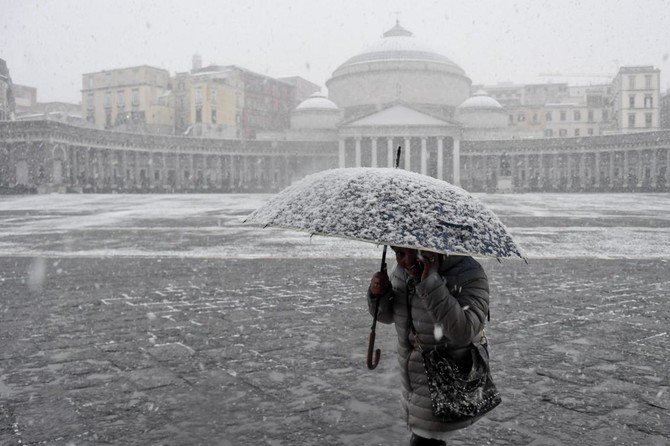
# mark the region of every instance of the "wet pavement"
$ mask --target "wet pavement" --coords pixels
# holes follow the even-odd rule
[[[0,445],[191,445],[407,445],[408,435],[399,410],[393,327],[377,328],[377,343],[383,352],[378,369],[370,371],[364,365],[371,320],[365,309],[364,291],[378,261],[362,259],[223,260],[219,259],[57,258],[0,257]],[[494,378],[503,394],[503,404],[476,425],[455,434],[452,445],[670,445],[670,355],[668,348],[670,317],[670,263],[665,260],[560,259],[523,262],[483,262],[490,276],[492,291],[491,321],[488,326]]]

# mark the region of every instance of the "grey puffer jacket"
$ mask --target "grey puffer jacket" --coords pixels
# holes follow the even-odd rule
[[[473,423],[476,419],[460,421],[445,421],[434,416],[421,352],[414,347],[410,334],[407,302],[410,298],[412,320],[422,348],[429,348],[439,344],[447,344],[452,355],[457,358],[465,356],[466,348],[483,329],[489,310],[489,289],[487,276],[479,263],[470,257],[462,256],[443,256],[438,273],[433,273],[413,287],[408,285],[409,275],[401,266],[396,267],[391,275],[392,290],[380,297],[378,321],[386,324],[395,323],[398,339],[398,357],[402,386],[402,403],[409,428],[415,427],[426,431],[443,432],[463,428]],[[375,302],[368,291],[368,301],[370,313],[374,312]],[[441,332],[442,338],[437,340],[435,334]]]

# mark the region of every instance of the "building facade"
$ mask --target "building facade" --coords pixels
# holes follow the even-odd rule
[[[93,128],[148,132],[162,134],[173,134],[175,126],[174,100],[171,92],[169,71],[149,66],[140,66],[83,74],[81,114]]]
[[[637,66],[633,67],[621,67],[612,84],[612,112],[616,130],[621,133],[630,133],[659,130],[660,126],[660,70],[656,69],[651,66]]]
[[[295,84],[270,78],[233,66],[201,66],[199,59],[190,72],[177,74],[172,81],[171,97],[176,125],[190,125],[176,135],[137,134],[101,129],[84,129],[57,123],[27,122],[3,122],[0,126],[0,187],[7,191],[18,186],[32,190],[98,192],[275,191],[308,174],[333,167],[393,167],[398,146],[402,148],[399,167],[448,181],[472,191],[670,191],[670,132],[633,127],[623,134],[607,134],[619,120],[611,111],[617,98],[634,96],[628,109],[620,107],[615,115],[638,113],[638,96],[644,113],[659,107],[660,99],[654,96],[655,71],[646,67],[621,68],[618,84],[570,87],[566,84],[507,85],[491,92],[474,89],[464,70],[447,57],[425,46],[398,23],[380,39],[345,61],[328,80],[329,96],[313,94],[295,106]],[[114,114],[126,110],[126,90],[99,80],[101,86],[83,93],[92,98],[82,109],[103,110],[104,128]],[[99,73],[103,80],[112,75]]]
[[[660,125],[661,129],[670,129],[670,89],[665,94],[661,95],[660,102],[660,112],[659,110],[660,118]]]
[[[15,102],[12,89],[13,85],[7,64],[3,59],[0,59],[0,121],[13,119],[15,114]]]

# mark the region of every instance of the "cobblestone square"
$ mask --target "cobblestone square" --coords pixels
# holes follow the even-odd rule
[[[91,445],[95,444],[160,445],[206,444],[237,445],[405,445],[408,437],[399,413],[393,327],[378,326],[377,343],[383,352],[379,368],[367,371],[365,359],[371,317],[365,312],[364,289],[378,262],[370,259],[222,259],[52,258],[44,260],[45,279],[39,288],[31,285],[29,271],[36,266],[32,258],[0,258],[2,293],[0,335],[0,444]],[[620,260],[562,259],[535,260],[530,263],[484,261],[492,286],[492,318],[488,328],[494,376],[503,394],[503,404],[478,424],[456,435],[452,444],[531,445],[670,445],[669,355],[667,351],[670,284],[666,260]]]

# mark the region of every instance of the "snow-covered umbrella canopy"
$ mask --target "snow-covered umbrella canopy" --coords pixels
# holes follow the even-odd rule
[[[283,190],[247,217],[247,223],[304,231],[314,234],[347,238],[383,245],[401,246],[452,255],[470,255],[480,257],[511,258],[526,258],[497,216],[469,193],[444,181],[416,173],[399,169],[377,168],[341,168],[323,171],[309,176]]]

